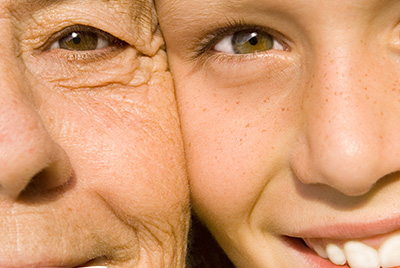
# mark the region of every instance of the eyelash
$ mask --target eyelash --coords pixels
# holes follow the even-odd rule
[[[264,27],[257,25],[248,24],[242,21],[228,21],[227,25],[220,25],[213,30],[204,37],[198,40],[195,43],[194,49],[191,50],[194,51],[193,60],[203,56],[208,53],[216,53],[212,51],[212,50],[215,45],[226,37],[240,31],[251,31],[268,33],[283,46],[285,51],[289,51],[291,49],[286,42],[282,40],[281,34],[267,27]],[[248,57],[252,54],[237,54],[239,55],[234,54],[229,57]]]

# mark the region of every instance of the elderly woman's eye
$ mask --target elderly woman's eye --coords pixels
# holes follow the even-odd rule
[[[76,25],[67,28],[58,33],[51,44],[49,49],[61,49],[73,51],[82,51],[95,50],[105,48],[111,46],[122,46],[126,44],[126,43],[119,39],[107,33],[96,28],[87,26],[80,25]]]
[[[218,52],[233,54],[248,54],[252,53],[265,51],[273,49],[284,50],[283,45],[276,40],[273,36],[269,34],[264,32],[254,31],[239,31],[224,38],[215,45],[213,49]]]

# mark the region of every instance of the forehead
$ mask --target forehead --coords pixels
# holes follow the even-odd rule
[[[55,7],[67,7],[70,5],[81,5],[86,7],[89,5],[106,6],[115,11],[130,15],[139,22],[147,21],[145,22],[155,21],[155,11],[152,0],[0,0],[0,18],[5,16],[9,13],[16,14],[16,15],[31,14],[39,10]]]
[[[285,33],[292,32],[291,36],[316,34],[314,33],[324,34],[328,30],[341,31],[347,29],[366,29],[374,25],[377,29],[383,25],[391,27],[399,23],[400,13],[400,0],[394,0],[271,0],[155,0],[162,30],[177,29],[187,37],[193,35],[195,31],[203,33],[208,29],[239,22],[251,25],[262,25]],[[318,39],[318,35],[312,38]]]
[[[265,12],[271,12],[295,15],[301,15],[322,14],[325,12],[339,12],[349,10],[360,12],[377,12],[383,8],[400,3],[398,0],[339,0],[335,1],[331,0],[155,0],[160,10],[167,10],[167,14],[171,19],[179,17],[191,16],[195,14],[206,17],[210,14],[217,14],[224,17],[224,12],[238,13]]]

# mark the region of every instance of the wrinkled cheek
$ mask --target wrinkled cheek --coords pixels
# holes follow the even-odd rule
[[[103,152],[104,156],[97,159],[103,163],[105,159],[111,159],[108,164],[111,182],[105,178],[98,190],[108,202],[112,203],[120,210],[133,216],[158,217],[163,220],[167,217],[171,220],[186,209],[188,197],[187,181],[184,169],[183,149],[182,140],[179,128],[179,123],[173,91],[172,80],[170,74],[166,72],[156,72],[150,79],[147,88],[138,100],[138,96],[134,94],[126,96],[125,101],[112,104],[108,106],[115,112],[115,107],[119,107],[118,118],[108,118],[105,123],[109,125],[109,130],[105,135],[101,147],[107,147]],[[107,112],[98,120],[104,120],[107,116]]]
[[[99,65],[86,66],[87,75],[74,76],[73,73],[83,69],[55,71],[56,79],[50,80],[47,72],[32,73],[32,80],[41,81],[37,86],[39,92],[36,104],[46,126],[54,138],[65,150],[73,167],[77,182],[76,186],[97,199],[102,199],[119,218],[131,226],[139,226],[147,223],[157,229],[185,228],[188,217],[188,185],[184,165],[183,146],[171,74],[167,70],[166,55],[162,50],[152,57],[138,56],[132,51],[127,51],[103,66]]]

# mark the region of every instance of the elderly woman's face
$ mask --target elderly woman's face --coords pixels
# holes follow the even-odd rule
[[[171,67],[175,80],[187,155],[194,209],[209,228],[237,267],[335,267],[346,263],[353,268],[400,267],[400,204],[399,200],[400,188],[400,1],[364,0],[332,1],[328,0],[158,0],[157,6]]]
[[[56,1],[0,0],[0,171],[0,228],[1,234],[0,267],[68,267],[97,265],[112,267],[183,267],[187,224],[188,202],[181,141],[171,79],[166,67],[166,55],[161,49],[163,41],[157,29],[152,1],[128,0],[112,1],[88,0]]]

